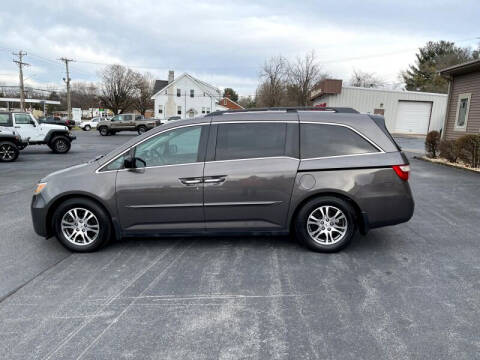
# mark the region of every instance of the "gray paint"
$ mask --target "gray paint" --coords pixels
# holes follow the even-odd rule
[[[359,220],[363,229],[407,221],[413,213],[413,201],[408,183],[400,180],[391,168],[392,165],[408,164],[408,160],[388,137],[367,115],[316,111],[287,112],[283,111],[233,113],[179,121],[161,126],[132,140],[99,160],[49,175],[44,179],[48,184],[44,191],[33,199],[32,212],[36,231],[42,235],[49,235],[49,214],[62,196],[89,196],[101,203],[110,214],[118,237],[144,234],[161,235],[173,233],[230,232],[288,232],[296,211],[306,199],[328,193],[346,197],[359,209]],[[104,166],[142,141],[173,128],[200,124],[204,125],[228,122],[242,122],[247,126],[251,121],[300,123],[307,122],[336,124],[352,128],[379,148],[379,153],[300,160],[294,157],[282,156],[265,158],[199,162],[190,164],[159,166],[138,170],[102,171]],[[190,184],[185,179],[200,179],[198,184]]]

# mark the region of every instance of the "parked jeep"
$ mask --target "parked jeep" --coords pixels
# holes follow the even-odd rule
[[[20,150],[24,144],[21,139],[12,129],[5,127],[1,126],[2,122],[5,118],[0,113],[0,162],[13,162],[18,158]]]
[[[71,142],[77,138],[72,134],[71,134],[66,126],[43,123],[39,123],[30,113],[24,112],[0,112],[1,123],[2,126],[14,129],[15,133],[19,135],[23,144],[18,148],[22,149],[26,147],[26,145],[48,145],[53,152],[58,153],[67,153],[71,147]]]
[[[102,136],[114,135],[116,133],[122,131],[136,131],[141,134],[157,126],[161,125],[161,122],[159,120],[155,120],[145,119],[142,115],[130,114],[123,114],[115,116],[109,120],[105,120],[101,121],[97,124],[97,129]]]

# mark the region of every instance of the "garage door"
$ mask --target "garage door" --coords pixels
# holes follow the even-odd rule
[[[403,101],[399,101],[397,111],[397,115],[395,131],[396,133],[417,134],[421,134],[423,135],[427,134],[431,112],[432,104],[431,102]]]

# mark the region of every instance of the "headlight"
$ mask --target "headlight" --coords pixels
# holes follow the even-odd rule
[[[38,183],[36,188],[34,192],[35,195],[40,193],[45,187],[48,184],[45,182],[41,183]]]

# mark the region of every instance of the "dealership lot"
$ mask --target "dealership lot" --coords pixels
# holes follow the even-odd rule
[[[46,147],[33,147],[23,150],[17,163],[1,164],[0,198],[2,213],[0,220],[0,319],[0,354],[6,358],[77,358],[88,359],[149,358],[168,359],[191,358],[302,358],[363,359],[382,358],[474,358],[480,351],[478,336],[480,329],[480,234],[480,177],[476,174],[412,159],[411,184],[416,202],[416,213],[409,223],[371,231],[367,236],[358,236],[349,248],[338,254],[319,254],[308,251],[288,237],[194,238],[121,240],[93,254],[71,254],[60,246],[55,239],[44,240],[33,233],[28,204],[36,181],[50,172],[91,159],[130,139],[134,134],[123,133],[101,138],[97,132],[77,132],[78,138],[67,155],[55,155]],[[422,149],[421,141],[404,140],[407,149]]]

